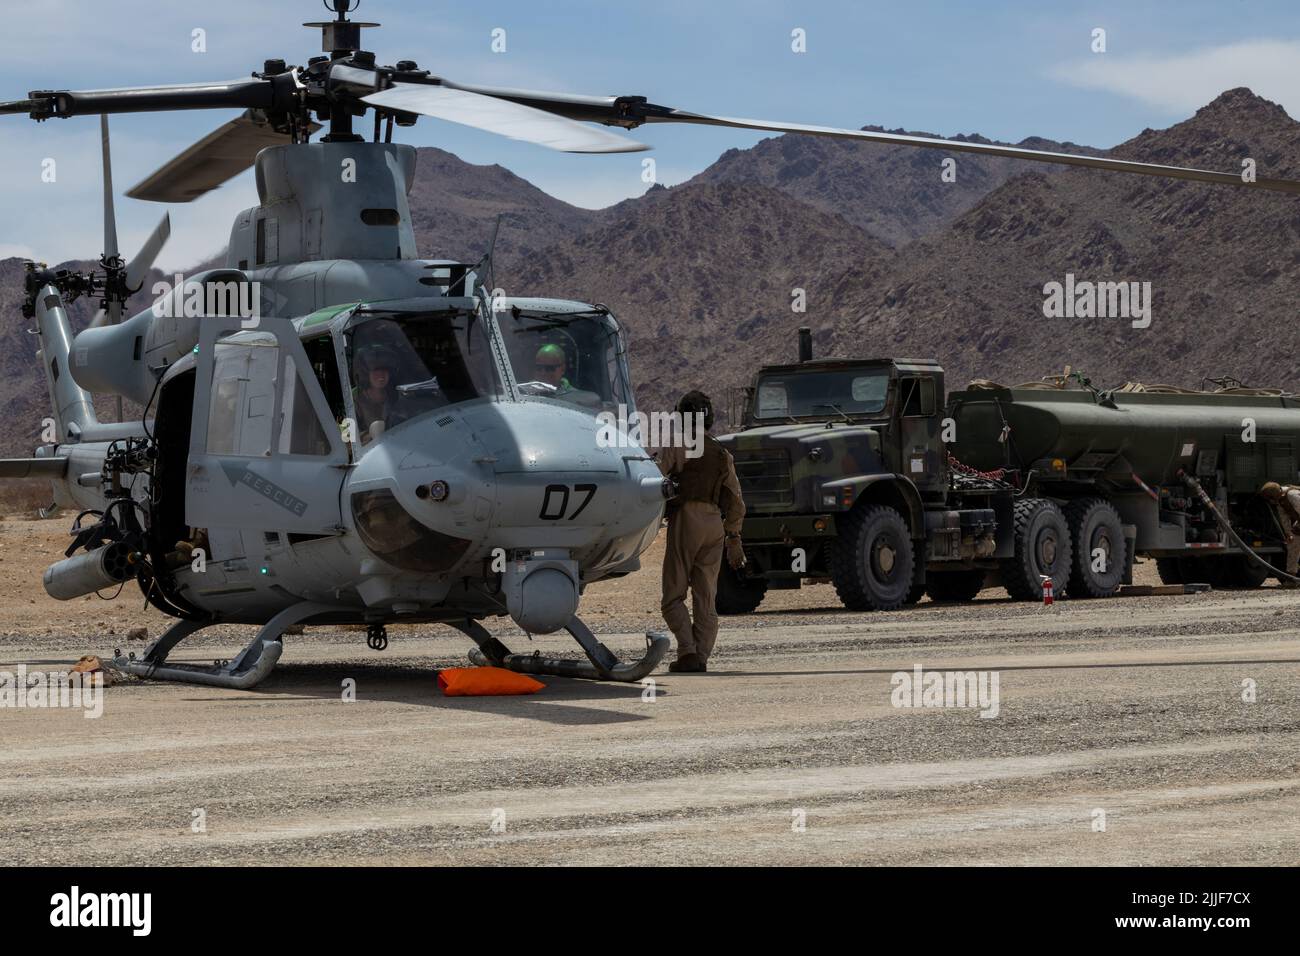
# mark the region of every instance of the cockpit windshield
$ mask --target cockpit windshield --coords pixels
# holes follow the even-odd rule
[[[603,311],[579,312],[549,312],[512,307],[495,311],[520,395],[556,401],[591,410],[593,414],[603,411],[616,411],[620,403],[632,411],[634,407],[628,382],[621,333],[614,317]]]
[[[763,375],[759,380],[754,398],[754,417],[760,420],[819,419],[876,415],[884,409],[888,395],[889,371],[884,368],[848,368]]]
[[[358,436],[364,445],[384,431],[416,417],[454,403],[501,394],[502,389],[481,319],[476,314],[460,312],[380,313],[353,326],[347,333],[347,355]]]

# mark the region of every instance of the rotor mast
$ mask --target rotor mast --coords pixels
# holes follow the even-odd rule
[[[321,29],[322,35],[322,49],[325,55],[314,57],[309,61],[309,67],[318,63],[335,61],[350,57],[357,66],[374,68],[374,54],[363,51],[361,47],[362,29],[380,27],[378,22],[349,21],[346,14],[359,8],[360,0],[324,0],[327,7],[336,13],[335,20],[308,22],[302,26]],[[328,118],[329,130],[321,142],[361,142],[364,138],[353,131],[353,108],[347,103],[337,99],[330,106]]]

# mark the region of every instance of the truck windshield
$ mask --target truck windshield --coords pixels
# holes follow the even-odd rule
[[[842,415],[876,415],[884,409],[888,394],[889,373],[887,369],[845,369],[810,372],[793,372],[763,376],[759,380],[755,396],[754,418],[761,420],[785,420],[791,418],[838,418]]]
[[[545,312],[510,308],[496,312],[508,356],[521,394],[528,397],[556,401],[597,412],[615,410],[620,403],[632,410],[634,406],[628,382],[621,331],[613,317],[604,311],[581,312]]]
[[[363,445],[385,430],[442,407],[480,397],[498,395],[502,390],[480,318],[471,313],[393,313],[378,313],[355,324],[347,333],[347,356],[358,433]]]

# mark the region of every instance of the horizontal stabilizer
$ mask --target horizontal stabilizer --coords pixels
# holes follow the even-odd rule
[[[67,468],[67,458],[36,458],[34,459],[0,459],[0,478],[35,478],[39,477],[60,478],[66,474]]]

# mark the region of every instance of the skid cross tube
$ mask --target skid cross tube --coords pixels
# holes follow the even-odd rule
[[[116,656],[108,664],[115,669],[148,679],[172,681],[235,689],[248,689],[258,684],[270,674],[283,652],[282,634],[291,626],[313,617],[339,612],[337,607],[311,602],[299,602],[278,613],[262,626],[254,638],[233,661],[205,666],[185,663],[166,664],[167,656],[181,640],[214,622],[178,621],[146,650],[142,658],[134,659]]]
[[[527,654],[513,653],[502,643],[489,635],[480,625],[475,624],[492,646],[491,651],[472,633],[480,648],[469,653],[470,661],[478,666],[492,665],[523,673],[620,682],[636,682],[649,675],[662,660],[671,645],[671,640],[662,632],[646,632],[647,648],[645,654],[635,661],[623,662],[599,640],[582,621],[575,616],[565,628],[583,649],[588,661],[543,656],[539,653]]]

